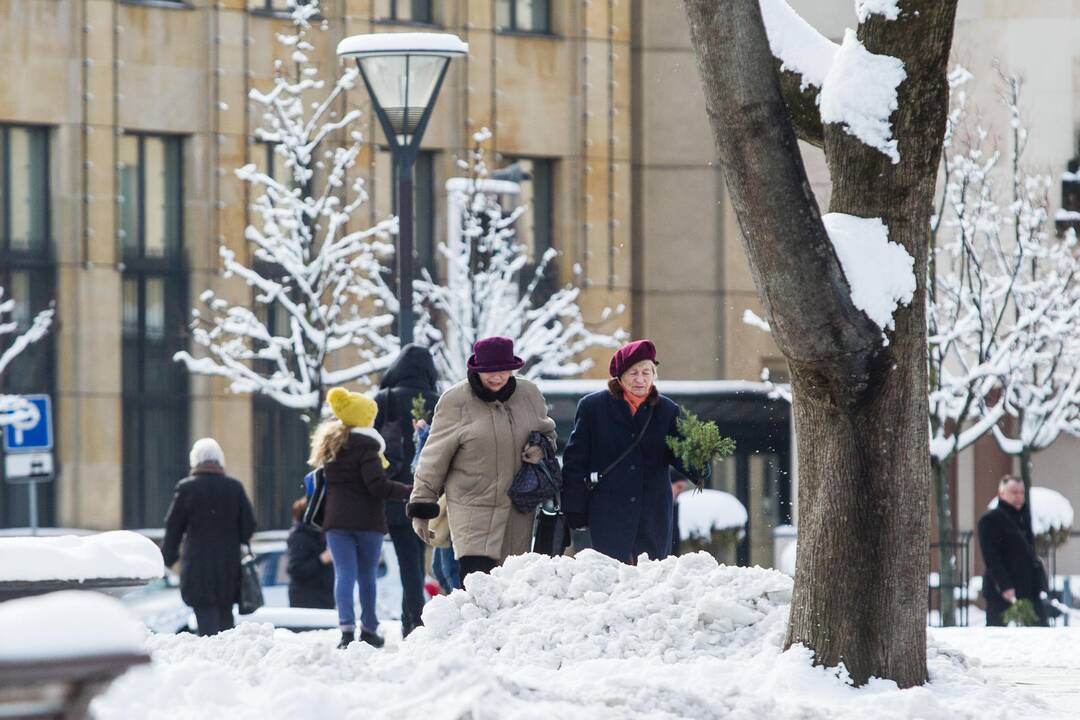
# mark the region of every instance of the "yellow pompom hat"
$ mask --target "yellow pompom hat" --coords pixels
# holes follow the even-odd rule
[[[346,425],[351,427],[368,428],[372,427],[378,412],[378,407],[374,400],[360,393],[351,392],[341,387],[335,387],[328,392],[327,400],[334,415]]]

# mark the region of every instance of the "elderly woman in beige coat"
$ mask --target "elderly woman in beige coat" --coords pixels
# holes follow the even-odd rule
[[[537,430],[555,444],[555,422],[548,416],[546,402],[535,384],[512,374],[525,363],[514,355],[512,340],[498,336],[477,341],[468,363],[468,378],[446,391],[437,403],[429,437],[420,455],[407,512],[417,533],[426,542],[430,541],[428,522],[439,514],[438,499],[445,492],[451,538],[463,579],[472,572],[488,572],[510,555],[526,553],[530,548],[534,515],[515,510],[506,492],[523,462],[537,462],[543,454],[538,447],[526,452],[528,434]]]

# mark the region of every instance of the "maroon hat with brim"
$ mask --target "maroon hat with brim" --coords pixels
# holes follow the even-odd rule
[[[513,341],[509,338],[496,336],[478,340],[473,347],[473,353],[466,364],[469,372],[486,373],[521,369],[525,363],[521,358],[514,355]]]
[[[631,367],[635,364],[644,360],[649,360],[656,364],[656,349],[654,344],[651,340],[643,339],[626,344],[615,352],[609,364],[609,373],[611,377],[618,378]]]

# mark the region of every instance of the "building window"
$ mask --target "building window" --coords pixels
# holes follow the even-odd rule
[[[376,17],[387,21],[403,23],[414,23],[433,24],[432,4],[431,0],[378,0],[376,8]]]
[[[496,25],[501,30],[536,33],[550,33],[550,0],[496,0]]]
[[[414,270],[418,278],[422,269],[426,269],[432,277],[438,279],[437,243],[435,237],[438,206],[435,177],[436,151],[420,150],[413,168],[413,244]],[[375,165],[375,184],[376,214],[380,218],[395,214],[397,206],[397,185],[391,153],[387,150],[379,149],[376,154]],[[396,283],[396,260],[392,265],[391,279]]]
[[[15,313],[3,319],[16,323],[15,337],[29,328],[36,314],[47,308],[55,299],[56,269],[52,254],[50,214],[49,151],[49,133],[47,128],[40,127],[0,125],[0,287],[4,288],[4,300],[15,300]],[[42,393],[55,397],[55,322],[52,331],[42,340],[29,346],[18,355],[0,378],[0,394],[21,394]],[[0,526],[25,526],[29,522],[27,485],[5,484],[0,487]],[[55,523],[54,483],[46,483],[38,487],[39,522],[46,525]]]
[[[528,209],[515,225],[515,238],[525,247],[529,260],[526,270],[522,273],[521,280],[523,287],[531,282],[535,268],[549,250],[556,249],[553,234],[554,212],[554,161],[549,159],[518,157],[509,159],[509,165],[517,165],[523,178],[520,184],[521,190],[518,195],[500,197],[500,203],[506,213],[520,205],[525,205]],[[535,292],[534,303],[541,304],[559,287],[559,271],[557,257],[547,263],[544,275]]]
[[[275,14],[288,14],[296,5],[305,5],[309,4],[310,0],[252,0],[249,4],[249,9],[253,11],[270,13]]]
[[[119,137],[120,161],[117,170],[120,245],[123,263],[121,324],[122,330],[124,523],[127,527],[160,525],[177,480],[188,473],[188,377],[182,366],[172,360],[174,353],[184,348],[187,313],[186,272],[182,241],[183,234],[182,143],[180,137],[128,134]]]

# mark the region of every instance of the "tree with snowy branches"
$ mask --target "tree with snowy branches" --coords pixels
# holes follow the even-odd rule
[[[1049,229],[1049,177],[1026,172],[1022,162],[1028,134],[1021,121],[1020,84],[1016,77],[1004,77],[1003,101],[1011,123],[1007,138],[992,138],[986,128],[970,117],[965,85],[973,76],[960,66],[950,74],[953,102],[946,128],[942,166],[943,183],[933,221],[927,304],[929,358],[931,455],[938,534],[942,625],[953,625],[954,596],[943,589],[953,586],[957,560],[951,549],[953,525],[948,471],[956,456],[986,434],[992,432],[1005,452],[1021,456],[1029,489],[1031,454],[1048,446],[1062,433],[1080,430],[1077,406],[1080,399],[1080,281],[1073,232],[1057,238]],[[1015,417],[1016,436],[1009,434],[1003,419]]]
[[[544,298],[538,289],[558,252],[551,248],[535,260],[535,267],[530,273],[528,250],[516,239],[515,224],[528,209],[521,205],[508,212],[500,205],[499,194],[517,193],[517,183],[489,178],[484,155],[484,143],[492,136],[486,128],[473,135],[474,146],[469,150],[469,159],[459,163],[469,175],[448,181],[449,206],[461,208],[461,226],[448,228],[448,239],[437,248],[446,263],[446,284],[438,284],[426,270],[414,288],[419,313],[416,334],[430,343],[442,381],[455,382],[467,376],[466,364],[476,339],[498,335],[513,338],[516,352],[526,363],[521,373],[528,378],[562,378],[580,376],[592,366],[592,360],[580,356],[591,347],[617,348],[628,337],[621,329],[608,334],[591,329],[577,303],[581,288],[567,285]],[[599,320],[604,323],[624,308],[605,308]]]
[[[261,221],[245,229],[252,262],[246,262],[227,246],[220,249],[225,278],[239,278],[254,291],[254,309],[249,302],[234,303],[207,289],[200,297],[207,309],[193,309],[192,338],[206,353],[199,358],[182,351],[175,355],[191,372],[227,378],[231,391],[263,394],[284,406],[305,411],[309,423],[316,420],[327,389],[338,384],[363,381],[386,368],[396,355],[398,340],[389,332],[399,303],[385,280],[385,258],[394,252],[386,237],[396,229],[396,220],[384,221],[370,228],[351,230],[348,223],[368,198],[362,178],[348,178],[363,144],[359,132],[349,130],[361,116],[357,109],[338,114],[341,99],[357,80],[358,70],[349,68],[329,89],[311,60],[313,35],[327,27],[312,25],[320,10],[316,1],[291,8],[292,32],[276,36],[289,55],[288,63],[278,59],[273,89],[266,93],[252,90],[249,98],[263,110],[264,126],[256,133],[283,161],[286,178],[276,178],[248,163],[235,174],[257,193],[253,208]],[[349,138],[345,146],[338,145],[343,135]]]
[[[799,477],[797,566],[786,644],[809,647],[817,665],[844,666],[857,686],[879,676],[907,688],[927,681],[926,631],[930,478],[927,387],[926,278],[931,219],[949,96],[947,69],[957,0],[859,0],[854,25],[837,44],[817,31],[782,0],[684,0],[714,142],[751,270],[772,335],[790,367]],[[823,214],[813,193],[799,149],[799,139],[823,149],[830,176],[829,212]]]
[[[24,331],[19,334],[19,324],[15,318],[16,300],[12,297],[4,299],[5,289],[0,286],[0,377],[17,357],[32,344],[41,340],[47,335],[54,319],[55,310],[51,307],[37,313]],[[20,395],[8,394],[0,394],[0,427],[13,426],[17,433],[33,427],[39,422],[39,412],[36,405],[29,402]]]

